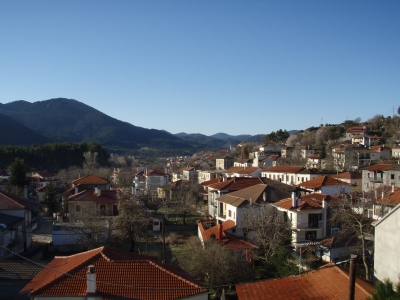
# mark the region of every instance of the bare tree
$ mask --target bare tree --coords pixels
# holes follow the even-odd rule
[[[267,261],[278,254],[289,249],[292,237],[289,222],[285,219],[284,215],[279,213],[275,208],[270,205],[260,205],[258,211],[245,214],[243,226],[246,229],[247,237],[252,243],[258,246],[258,253],[256,256],[257,259],[262,259]]]
[[[94,169],[97,167],[98,163],[98,154],[99,153],[95,152],[87,151],[89,152],[85,152],[83,155],[85,159],[84,164],[84,169],[88,170],[89,173],[92,174],[94,173]]]
[[[323,126],[316,131],[315,136],[315,144],[319,147],[325,145],[325,144],[328,140],[328,136],[329,132],[328,127],[324,126]]]
[[[302,134],[300,133],[296,133],[291,135],[290,135],[288,139],[286,141],[286,145],[292,147],[300,143],[300,138],[301,140]]]
[[[361,197],[343,193],[338,200],[331,205],[329,210],[330,218],[330,227],[337,227],[340,229],[338,238],[344,240],[350,247],[350,242],[352,242],[353,251],[355,251],[361,255],[365,271],[365,275],[366,279],[371,280],[371,261],[368,252],[368,247],[373,244],[369,240],[373,233],[373,227],[371,224],[372,220],[369,216],[368,211],[373,207],[373,201]]]
[[[74,219],[67,228],[67,230],[71,236],[66,238],[72,240],[74,244],[78,245],[87,250],[91,249],[96,248],[107,243],[110,235],[110,219],[101,214],[100,210],[96,208],[96,204],[92,202],[80,202],[79,204],[80,214],[75,216],[80,218],[78,219]]]
[[[192,183],[188,184],[184,184],[180,186],[179,192],[175,202],[177,210],[182,211],[184,215],[183,220],[183,224],[186,224],[186,214],[190,212],[195,212],[202,202],[203,198],[204,190],[201,185]]]
[[[179,263],[187,272],[206,286],[217,286],[216,290],[218,295],[222,292],[222,285],[229,285],[250,280],[251,278],[251,264],[247,261],[243,252],[232,251],[221,245],[214,239],[210,239],[206,242],[203,247],[198,237],[192,237],[186,244],[183,250],[179,253],[178,258]]]
[[[136,240],[144,236],[148,229],[149,219],[149,215],[146,208],[141,200],[134,197],[128,191],[120,190],[118,192],[118,216],[114,219],[113,226],[113,232],[115,236],[122,240],[128,240],[130,243],[130,251],[133,252],[134,250]]]

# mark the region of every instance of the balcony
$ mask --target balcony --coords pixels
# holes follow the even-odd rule
[[[307,230],[314,229],[314,230],[318,229],[322,229],[323,223],[322,221],[318,221],[318,224],[314,225],[315,224],[306,223],[302,223],[292,224],[291,229],[294,230]]]
[[[383,183],[383,178],[369,178],[369,181],[373,183]]]
[[[226,214],[219,213],[218,216],[220,218],[226,219]]]

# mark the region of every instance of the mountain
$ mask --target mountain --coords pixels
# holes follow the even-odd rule
[[[182,132],[174,135],[180,138],[190,142],[193,143],[201,144],[207,147],[214,148],[228,148],[229,146],[229,140],[224,140],[212,137],[197,133],[195,134],[189,134]]]
[[[28,146],[35,144],[41,145],[50,142],[51,140],[39,134],[33,130],[19,123],[10,117],[6,115],[0,113],[0,128],[3,128],[0,131],[0,144],[3,145]]]
[[[187,149],[196,146],[165,131],[159,130],[142,128],[113,118],[91,107],[76,100],[63,98],[58,98],[31,103],[21,100],[12,102],[5,104],[0,104],[0,113],[8,116],[24,126],[30,128],[38,134],[43,136],[48,139],[59,142],[94,142],[104,146],[117,148],[132,149],[138,149],[142,147],[169,149]],[[15,135],[13,127],[11,134]]]
[[[234,139],[239,141],[248,140],[246,139],[253,137],[250,135],[236,135],[238,136],[229,135],[225,133],[217,133],[213,135],[210,136],[219,139],[225,140],[229,140]]]

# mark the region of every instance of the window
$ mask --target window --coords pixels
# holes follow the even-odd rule
[[[331,235],[333,235],[339,232],[339,228],[331,228]]]
[[[231,217],[231,210],[228,210],[228,216]]]
[[[391,174],[391,179],[394,180],[395,179],[395,175],[393,174]]]
[[[153,222],[154,227],[155,226],[158,226],[159,224],[159,222]]]
[[[106,205],[100,205],[100,215],[105,215],[106,213]]]
[[[81,205],[77,204],[76,206],[75,204],[75,211],[77,212],[81,212]]]
[[[368,178],[370,178],[370,173],[368,173]]]
[[[305,239],[308,240],[316,240],[316,231],[307,231],[305,234]]]
[[[318,228],[319,226],[319,222],[322,218],[322,214],[309,214],[308,217],[308,227],[311,228]]]

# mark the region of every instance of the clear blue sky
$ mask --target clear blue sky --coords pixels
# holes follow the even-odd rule
[[[223,132],[233,135],[267,133],[281,129],[304,129],[324,123],[340,123],[345,120],[359,117],[364,121],[377,114],[390,115],[400,104],[400,1],[173,1],[117,1],[62,0],[8,1],[0,1],[0,103],[6,103],[17,100],[33,102],[58,97],[72,98],[91,106],[115,118],[146,128],[164,129],[172,133],[181,132],[211,134]]]

